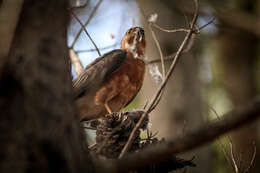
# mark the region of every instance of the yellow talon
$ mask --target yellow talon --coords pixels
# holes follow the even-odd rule
[[[106,102],[104,105],[109,114],[112,114],[112,111]]]

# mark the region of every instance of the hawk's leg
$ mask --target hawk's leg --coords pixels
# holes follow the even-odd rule
[[[109,114],[112,114],[112,111],[108,105],[108,103],[105,103],[104,105],[106,109]]]

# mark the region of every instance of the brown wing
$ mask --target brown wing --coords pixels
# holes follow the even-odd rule
[[[119,50],[114,50],[105,54],[97,59],[86,67],[82,73],[73,81],[73,89],[74,99],[77,99],[86,94],[96,91],[99,87],[110,74],[120,67],[120,66],[124,61],[126,57],[126,52],[122,50],[118,49]]]

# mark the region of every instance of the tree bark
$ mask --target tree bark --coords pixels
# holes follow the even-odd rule
[[[3,73],[0,79],[0,106],[1,114],[0,119],[1,141],[0,145],[1,147],[0,154],[1,158],[0,167],[0,172],[29,172],[81,172],[84,165],[86,171],[91,168],[91,165],[86,166],[82,163],[83,160],[87,161],[86,155],[83,151],[83,136],[79,128],[78,122],[73,115],[74,111],[72,96],[71,78],[69,73],[69,69],[67,43],[67,27],[69,20],[67,8],[68,3],[64,0],[45,0],[39,1],[29,0],[25,0],[8,57],[8,61],[3,70]]]

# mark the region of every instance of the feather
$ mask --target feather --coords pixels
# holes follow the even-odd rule
[[[107,53],[102,56],[98,58],[87,66],[86,67],[83,71],[73,82],[73,91],[74,99],[77,99],[82,96],[86,92],[91,92],[101,85],[104,80],[109,77],[109,75],[119,68],[122,63],[123,63],[126,57],[126,52],[123,50],[118,49]]]

